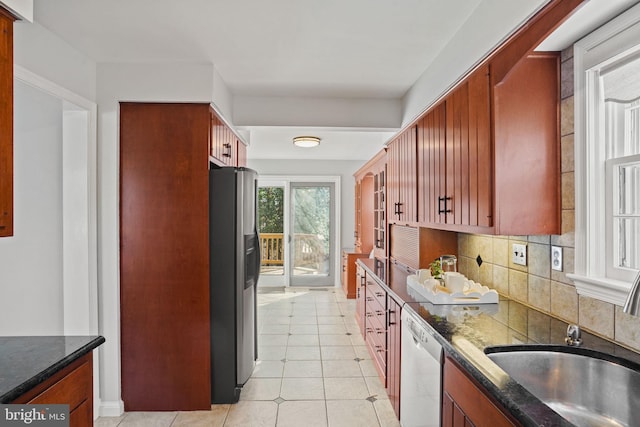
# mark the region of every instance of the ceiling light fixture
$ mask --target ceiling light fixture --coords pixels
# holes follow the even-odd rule
[[[299,136],[293,138],[293,144],[296,146],[306,148],[310,148],[315,147],[319,145],[321,139],[319,137],[311,136]]]

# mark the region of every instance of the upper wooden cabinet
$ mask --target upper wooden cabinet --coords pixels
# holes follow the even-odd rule
[[[483,66],[421,119],[418,125],[418,173],[419,222],[423,224],[436,225],[440,224],[489,227],[492,223],[492,180],[490,104],[490,87],[488,66]]]
[[[418,220],[421,225],[458,231],[508,235],[555,234],[560,233],[559,172],[559,55],[555,53],[534,53],[522,59],[499,81],[493,78],[490,64],[480,67],[442,101],[428,112],[418,123]]]
[[[239,141],[237,137],[231,129],[223,121],[216,113],[213,109],[210,109],[210,118],[211,122],[210,129],[209,152],[210,160],[214,163],[220,166],[244,166],[246,163],[246,148],[243,143]]]
[[[399,135],[388,145],[387,154],[387,166],[388,170],[387,183],[387,217],[389,223],[413,224],[417,223],[417,164],[416,160],[417,150],[416,146],[417,126],[411,126]]]
[[[386,210],[386,155],[384,161],[379,164],[376,172],[373,177],[373,237],[374,255],[378,258],[386,258],[387,236],[386,227],[387,229]]]
[[[386,205],[385,201],[386,165],[386,151],[382,150],[354,174],[355,180],[355,228],[354,235],[356,252],[370,253],[372,249],[378,258],[385,258],[386,236]]]
[[[0,237],[13,236],[13,155],[13,27],[14,17],[0,6]]]

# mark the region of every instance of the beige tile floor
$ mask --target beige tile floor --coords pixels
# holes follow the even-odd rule
[[[200,426],[233,427],[238,426],[321,427],[395,427],[399,425],[354,319],[355,301],[346,299],[340,288],[289,288],[283,291],[258,294],[259,359],[253,374],[242,390],[240,402],[234,405],[213,405],[211,411],[175,412],[131,412],[116,418],[100,418],[93,424],[97,427],[167,427]]]

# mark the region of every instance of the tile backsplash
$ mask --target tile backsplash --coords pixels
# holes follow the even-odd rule
[[[640,318],[626,315],[621,307],[577,294],[576,288],[566,274],[574,272],[575,222],[574,155],[573,48],[562,51],[561,78],[561,175],[562,207],[562,235],[540,236],[494,236],[463,234],[458,235],[459,270],[473,280],[495,289],[502,294],[570,323],[578,323],[583,329],[640,352]],[[527,245],[527,266],[513,264],[510,256],[513,243],[523,243]],[[563,247],[563,271],[551,270],[551,245]],[[479,255],[483,261],[480,266],[476,260]]]

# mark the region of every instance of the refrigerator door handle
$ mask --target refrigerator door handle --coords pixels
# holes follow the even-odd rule
[[[257,251],[256,262],[255,260],[256,265],[255,274],[255,285],[257,289],[258,280],[260,275],[261,263],[261,253],[260,240],[258,232],[256,227],[255,232],[255,250]]]

